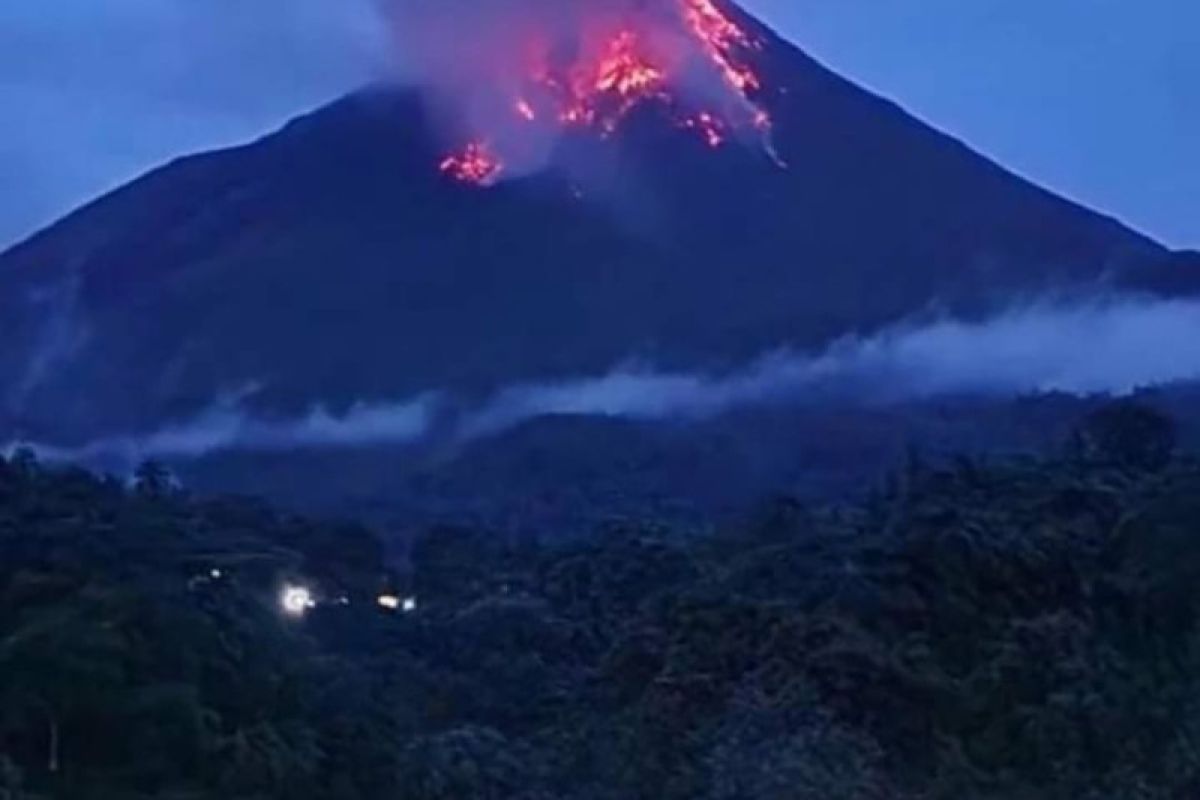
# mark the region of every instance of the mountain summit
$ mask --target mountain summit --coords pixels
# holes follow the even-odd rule
[[[345,97],[250,145],[176,160],[87,206],[0,257],[0,370],[9,377],[0,405],[7,426],[33,436],[81,437],[148,428],[206,407],[220,396],[243,392],[258,408],[286,414],[321,402],[335,409],[356,401],[413,397],[434,389],[472,396],[511,382],[597,374],[633,358],[671,369],[722,369],[780,347],[816,348],[847,334],[868,332],[920,313],[976,315],[1046,292],[1081,292],[1124,281],[1168,254],[1147,238],[1016,177],[888,103],[839,78],[735,8],[720,6],[757,44],[738,53],[759,84],[746,94],[749,124],[769,118],[769,132],[721,136],[662,101],[620,106],[621,125],[571,130],[556,139],[544,166],[479,184],[459,179],[448,160],[444,110],[422,89],[373,88]]]

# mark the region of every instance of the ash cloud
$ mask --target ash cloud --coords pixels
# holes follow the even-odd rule
[[[146,458],[194,458],[225,451],[284,451],[296,449],[331,449],[414,443],[446,435],[458,443],[498,433],[546,415],[591,415],[680,422],[705,420],[736,409],[793,403],[887,404],[948,394],[1000,396],[1055,390],[1071,393],[1124,395],[1145,387],[1200,379],[1200,348],[1192,345],[1200,335],[1200,300],[1153,301],[1128,298],[1068,306],[1032,305],[977,324],[950,320],[921,325],[903,325],[868,338],[842,340],[816,356],[781,349],[741,368],[721,373],[662,372],[645,365],[625,364],[606,374],[505,387],[474,408],[454,413],[446,394],[435,392],[407,401],[358,405],[338,416],[318,407],[298,419],[264,419],[244,411],[239,400],[226,399],[194,419],[148,434],[107,437],[75,448],[35,445],[34,449],[49,459],[131,466]]]

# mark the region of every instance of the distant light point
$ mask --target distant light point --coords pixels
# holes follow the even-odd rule
[[[316,603],[310,590],[306,587],[295,585],[286,585],[280,593],[280,607],[288,616],[301,617],[309,610],[315,607]]]

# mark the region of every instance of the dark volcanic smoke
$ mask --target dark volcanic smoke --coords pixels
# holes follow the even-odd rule
[[[691,130],[712,148],[720,147],[732,139],[757,140],[769,149],[770,117],[757,100],[764,87],[752,61],[762,44],[712,0],[380,0],[395,38],[403,69],[430,92],[455,140],[439,168],[459,180],[486,185],[507,173],[526,172],[544,166],[558,137],[571,129],[588,130],[602,138],[614,135],[631,112],[645,104],[658,104],[679,127]]]

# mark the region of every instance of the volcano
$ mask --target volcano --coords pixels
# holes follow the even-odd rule
[[[752,41],[729,68],[754,70],[741,88],[748,112],[707,125],[697,110],[651,101],[620,107],[620,126],[574,127],[556,137],[545,166],[494,176],[485,149],[453,155],[440,106],[424,90],[373,86],[332,103],[247,146],[181,158],[92,203],[0,257],[0,416],[9,432],[68,441],[156,427],[234,395],[262,413],[293,414],[319,403],[336,412],[358,402],[412,398],[433,390],[468,400],[508,384],[601,373],[632,359],[673,370],[733,368],[781,346],[805,351],[921,315],[980,316],[1028,297],[1136,284],[1172,257],[1163,247],[1120,224],[1044,191],[834,74],[731,5],[713,6]],[[654,88],[657,78],[609,77],[603,87]],[[545,106],[516,106],[516,124]]]

